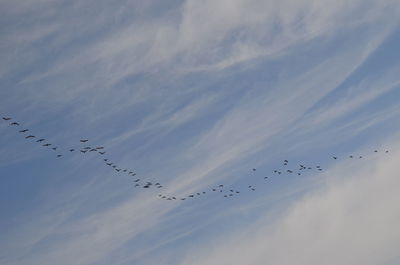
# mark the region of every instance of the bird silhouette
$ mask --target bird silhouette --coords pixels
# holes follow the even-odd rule
[[[59,154],[60,155],[57,155],[58,158],[63,156]]]
[[[84,143],[88,141],[88,139],[81,139],[80,142]]]
[[[35,138],[35,136],[33,135],[29,135],[25,137],[27,139],[31,138]]]
[[[42,142],[46,140],[42,138],[42,139],[37,140],[36,142]]]
[[[46,143],[46,144],[41,145],[44,146],[46,147],[52,145],[50,143]]]
[[[17,122],[13,122],[9,124],[12,126],[17,126],[21,125]]]
[[[25,130],[21,130],[18,132],[23,133],[30,131],[27,129],[23,129]]]
[[[75,151],[75,149],[71,149],[68,151],[73,152]]]
[[[12,119],[13,118],[7,117],[3,117],[2,116],[3,120],[8,121]]]
[[[107,152],[99,152],[99,154],[103,155]]]

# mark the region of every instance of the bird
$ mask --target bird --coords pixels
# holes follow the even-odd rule
[[[193,198],[194,196],[195,195],[190,195],[187,197],[189,197]]]
[[[254,168],[251,170],[256,171],[256,169]]]
[[[29,135],[25,137],[27,139],[31,138],[35,138],[35,136],[33,135]]]
[[[54,147],[51,149],[56,150],[57,150],[57,147]]]
[[[113,164],[111,163],[105,163],[109,166],[111,166]]]
[[[127,172],[126,168],[125,170],[124,168],[123,172]]]
[[[81,153],[86,153],[88,151],[84,150],[80,150]]]
[[[284,160],[284,163],[288,163],[288,160]]]
[[[137,179],[133,182],[139,182],[140,180],[141,179]]]
[[[88,139],[81,139],[80,142],[84,143],[88,141]]]
[[[139,187],[141,185],[139,184],[135,184],[134,188],[135,187]]]
[[[145,186],[142,187],[144,188],[150,188],[150,186],[149,185],[145,185]]]
[[[103,155],[107,152],[98,152],[102,155]]]
[[[89,152],[94,152],[98,150],[95,149],[90,149]]]
[[[75,149],[71,149],[68,151],[73,152],[75,151]]]
[[[57,158],[58,158],[63,156],[59,154],[58,156],[57,154]]]
[[[97,151],[98,150],[104,149],[104,147],[96,147]]]
[[[36,142],[42,142],[46,140],[42,138],[42,139],[37,140]]]
[[[263,178],[265,179],[269,178],[267,177],[267,176]]]
[[[338,158],[334,156],[332,158],[336,160]]]
[[[25,130],[21,130],[18,132],[23,133],[30,131],[27,129],[23,129]]]
[[[49,143],[41,145],[44,146],[46,147],[52,145]]]
[[[132,176],[136,176],[136,173],[135,173],[133,174],[132,175]]]
[[[216,190],[217,189],[213,189],[211,190],[215,192]]]
[[[225,185],[220,184],[222,185],[219,185],[219,187],[223,187]]]
[[[13,118],[7,117],[3,117],[2,116],[3,120],[8,121],[12,119]]]
[[[114,169],[118,172],[120,172],[122,170],[120,169]]]
[[[116,165],[111,166],[114,168],[116,168]]]
[[[84,149],[88,150],[93,148],[89,147],[84,147],[83,149]]]
[[[389,153],[388,149],[387,151],[386,149],[385,153]]]
[[[287,170],[288,173],[292,173],[294,171],[290,170]]]
[[[19,126],[20,124],[16,122],[13,122],[9,124],[12,126]]]
[[[361,156],[359,156],[359,159],[364,158]]]
[[[377,150],[373,151],[376,153],[379,151]]]
[[[103,161],[107,162],[109,160],[107,159],[103,159]]]
[[[349,158],[353,158],[352,154],[351,156],[350,154]]]

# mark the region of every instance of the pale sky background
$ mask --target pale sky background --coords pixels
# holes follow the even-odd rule
[[[145,0],[88,1],[60,0],[0,0],[0,115],[11,117],[22,125],[13,127],[1,119],[0,126],[0,265],[129,265],[204,265],[338,265],[400,265],[400,68],[400,2],[396,0],[229,0]],[[138,177],[163,183],[163,189],[134,188],[133,178],[104,165],[100,158],[106,157],[124,168],[134,169]],[[310,170],[307,174],[274,174],[273,169],[282,168],[283,159],[289,159],[289,165],[321,165],[323,171]],[[81,138],[88,138],[90,144],[106,147],[107,155],[70,153],[67,148],[79,148]],[[56,153],[17,131],[24,128],[58,146]],[[211,188],[221,183],[242,193],[229,198],[211,192]],[[208,194],[186,201],[168,201],[157,198],[159,193],[180,197],[204,191]],[[254,192],[248,189],[248,184],[257,187]]]

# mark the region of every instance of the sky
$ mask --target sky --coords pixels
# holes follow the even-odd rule
[[[0,116],[13,118],[9,121],[0,119],[0,263],[7,265],[109,265],[141,264],[178,265],[275,265],[298,264],[394,265],[400,263],[400,208],[399,203],[400,103],[400,2],[395,0],[374,1],[370,0],[203,0],[137,0],[95,1],[37,0],[15,1],[0,0]],[[85,145],[106,147],[104,156],[97,152],[79,152]],[[134,177],[105,164],[103,158],[135,173]],[[36,142],[39,137],[57,147],[55,151]],[[152,183],[149,189],[142,188],[146,180]],[[299,164],[313,168],[300,171]],[[222,192],[211,190],[223,184]],[[35,139],[24,139],[30,134],[36,135]],[[137,177],[141,186],[135,187]],[[154,187],[157,181],[163,188]]]

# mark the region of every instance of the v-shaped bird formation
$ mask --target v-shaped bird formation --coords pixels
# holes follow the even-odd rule
[[[134,177],[133,182],[133,187],[147,189],[154,188],[159,189],[163,187],[159,182],[149,181],[144,178],[138,178],[134,170],[127,169],[122,168],[108,158],[103,156],[107,153],[104,146],[97,146],[89,145],[89,139],[80,139],[77,147],[65,149],[66,151],[62,152],[55,143],[50,143],[47,139],[38,137],[35,135],[31,134],[29,129],[17,130],[26,139],[35,141],[43,147],[57,152],[55,155],[56,158],[61,158],[72,153],[79,153],[83,155],[93,153],[97,153],[107,167],[118,173],[126,174],[129,176]],[[206,196],[214,193],[219,194],[224,198],[230,198],[238,196],[246,192],[255,192],[257,187],[253,184],[237,189],[224,184],[218,184],[218,185],[211,187],[206,190],[190,193],[184,196],[169,195],[163,194],[158,194],[158,198],[170,201],[183,201]],[[288,176],[301,176],[310,173],[324,171],[321,165],[301,163],[290,163],[288,159],[284,159],[281,165],[276,167],[269,175],[259,176],[264,181],[268,181],[273,178],[285,175]],[[335,160],[344,159],[362,159],[366,156],[360,155],[354,155],[350,155],[341,157],[332,154],[331,159]],[[20,123],[15,121],[10,117],[1,117],[5,121],[10,121],[9,126],[16,127],[21,127]],[[251,170],[253,174],[257,174],[257,168],[252,168]],[[390,150],[384,150],[383,153],[388,154]],[[371,153],[378,153],[381,151],[375,150]]]

